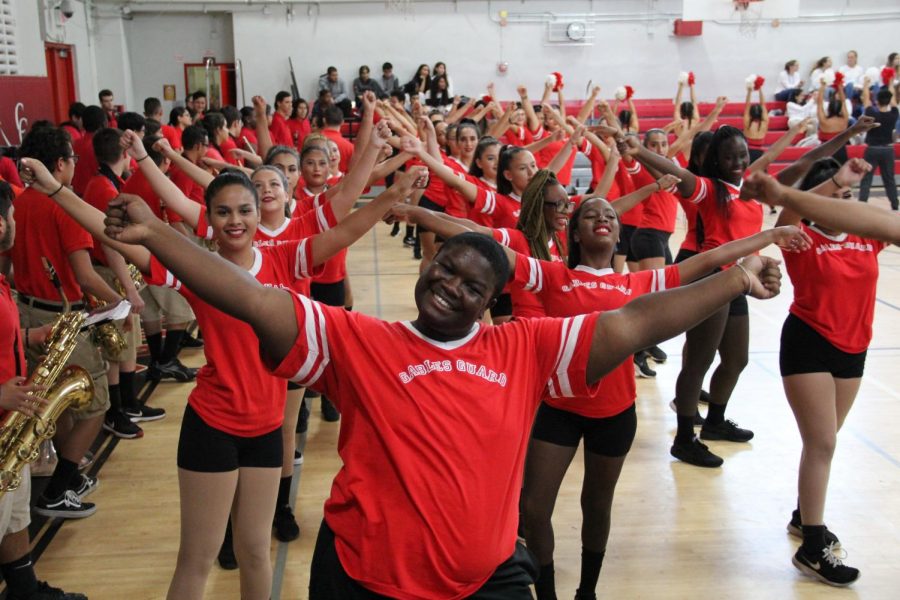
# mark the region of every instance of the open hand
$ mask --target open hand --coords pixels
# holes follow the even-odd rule
[[[771,230],[774,237],[774,243],[785,252],[802,252],[808,250],[812,245],[812,240],[808,234],[796,226],[790,225],[786,226],[775,227]]]
[[[0,408],[10,411],[17,411],[28,416],[33,416],[47,405],[47,400],[30,395],[28,393],[44,391],[44,387],[31,384],[25,385],[26,379],[23,377],[15,377],[0,385]]]

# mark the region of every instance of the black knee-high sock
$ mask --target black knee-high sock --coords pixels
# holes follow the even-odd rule
[[[45,498],[50,499],[59,498],[68,488],[73,477],[78,474],[78,463],[70,461],[59,455],[57,465],[51,478],[43,494]]]
[[[163,340],[162,333],[156,333],[146,335],[148,349],[152,362],[160,362],[162,354]]]
[[[122,408],[122,402],[120,389],[120,384],[108,384],[110,406],[111,410],[121,412]]]
[[[535,589],[538,600],[557,600],[555,588],[555,575],[554,562],[540,567],[539,576],[535,584]]]
[[[690,443],[693,439],[695,435],[694,430],[694,416],[685,416],[677,415],[677,431],[675,441],[679,443]]]
[[[414,235],[414,226],[410,225],[406,225],[405,233],[405,237],[408,238],[412,238]]]
[[[292,476],[289,476],[280,478],[279,484],[276,507],[288,506],[290,498],[290,489],[292,481]]]
[[[0,571],[10,593],[18,597],[24,597],[34,592],[38,589],[38,582],[36,578],[33,566],[32,558],[29,552],[18,559],[8,563],[0,564]]]
[[[163,347],[162,354],[159,362],[166,363],[176,358],[180,349],[182,339],[183,339],[185,332],[184,330],[167,330]]]
[[[137,406],[137,400],[134,385],[134,371],[127,372],[123,371],[120,371],[119,378],[120,383],[119,383],[122,408],[133,408]]]
[[[727,404],[716,404],[711,402],[708,406],[708,410],[706,418],[706,423],[710,425],[716,425],[722,423],[724,420],[724,416]]]
[[[579,586],[576,592],[576,597],[580,600],[589,600],[596,597],[595,592],[605,554],[605,551],[601,552],[595,552],[582,547],[581,577]]]

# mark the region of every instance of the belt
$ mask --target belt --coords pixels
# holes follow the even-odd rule
[[[64,311],[64,306],[60,303],[52,303],[43,301],[18,292],[18,298],[22,303],[37,309],[47,311],[60,313]],[[79,310],[83,310],[85,306],[84,302],[78,302],[74,303],[71,303],[70,310],[74,311]]]

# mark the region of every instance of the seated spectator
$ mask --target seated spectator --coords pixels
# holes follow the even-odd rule
[[[421,64],[417,70],[414,76],[404,87],[404,91],[410,96],[422,94],[424,95],[428,90],[430,82],[430,70],[428,64]]]
[[[831,70],[832,66],[832,61],[830,57],[824,56],[817,61],[811,71],[809,81],[807,85],[807,91],[811,91],[819,89],[821,82],[827,71]]]
[[[795,102],[803,89],[804,82],[799,74],[799,64],[797,60],[793,59],[785,63],[785,69],[779,74],[778,81],[778,87],[774,96],[775,100],[785,102]]]
[[[818,130],[817,92],[813,92],[809,94],[801,93],[796,97],[796,101],[788,101],[786,105],[786,116],[788,116],[788,128],[792,127],[801,121],[808,118],[812,119],[814,130]]]
[[[345,116],[350,116],[352,108],[351,103],[346,86],[343,80],[339,78],[337,69],[333,66],[329,66],[325,75],[320,76],[318,86],[320,94],[323,90],[327,90],[331,93],[332,103],[340,107]]]
[[[396,90],[390,94],[389,101],[390,105],[394,108],[398,110],[404,111],[408,113],[409,111],[406,105],[407,103],[407,96],[405,91],[401,90]]]
[[[847,63],[838,69],[844,75],[845,93],[846,97],[850,99],[854,99],[858,97],[861,92],[864,69],[858,63],[858,53],[854,50],[850,50],[847,54]]]
[[[383,97],[383,91],[377,81],[370,78],[370,71],[368,66],[364,65],[359,68],[359,76],[353,82],[353,91],[356,103],[360,106],[362,96],[367,91],[371,91],[378,97]]]
[[[430,107],[445,111],[452,105],[452,96],[449,95],[447,77],[444,75],[439,75],[432,78],[428,96],[425,101],[425,104]]]
[[[73,145],[82,137],[83,133],[82,116],[86,106],[80,102],[74,102],[70,105],[68,113],[69,120],[61,124],[61,127],[66,130],[69,134]]]
[[[382,92],[378,97],[380,99],[386,99],[394,92],[400,90],[401,86],[397,77],[393,73],[393,66],[389,61],[382,64],[382,75],[378,82]]]
[[[445,62],[436,62],[432,72],[432,85],[435,79],[442,76],[445,78],[447,86],[447,92],[451,98],[454,96],[453,85],[451,78],[447,73]]]
[[[320,89],[319,92],[318,99],[313,107],[311,117],[312,125],[316,128],[321,129],[324,125],[324,113],[327,108],[335,104],[333,98],[331,91],[328,89]]]

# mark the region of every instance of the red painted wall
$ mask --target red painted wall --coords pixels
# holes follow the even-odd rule
[[[52,97],[52,91],[49,78],[43,77],[8,76],[0,76],[0,126],[2,130],[0,134],[0,146],[13,145],[19,145],[22,138],[34,121],[45,119],[54,120],[54,115]]]

